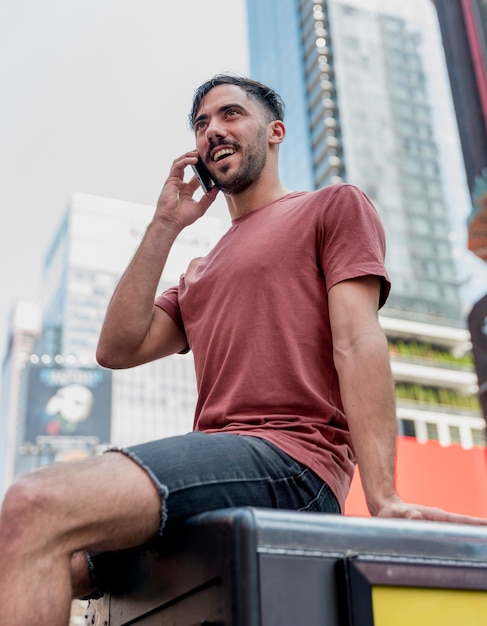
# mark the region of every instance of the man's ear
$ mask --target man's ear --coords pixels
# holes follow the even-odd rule
[[[283,122],[279,120],[274,120],[268,125],[269,139],[269,144],[280,144],[284,140],[286,132],[285,126]]]

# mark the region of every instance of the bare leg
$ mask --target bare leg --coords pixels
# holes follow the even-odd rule
[[[145,471],[124,455],[116,453],[111,453],[76,463],[57,464],[29,474],[9,489],[5,497],[0,516],[0,600],[2,623],[14,626],[29,624],[56,626],[68,626],[72,596],[86,585],[86,570],[77,552],[87,549],[100,551],[124,548],[142,544],[155,535],[159,529],[161,504],[157,489]]]

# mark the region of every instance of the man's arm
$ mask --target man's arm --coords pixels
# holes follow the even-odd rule
[[[384,517],[396,517],[465,523],[478,523],[487,524],[487,520],[449,513],[442,510],[404,502],[397,495],[395,489],[395,460],[397,428],[394,385],[390,365],[387,341],[378,321],[378,307],[381,279],[372,275],[336,283],[329,291],[329,309],[334,348],[334,362],[339,376],[341,396],[348,422],[368,507],[371,514]]]
[[[197,161],[197,151],[192,151],[175,160],[159,198],[154,216],[134,256],[117,287],[109,305],[98,343],[96,358],[101,365],[112,368],[123,368],[135,366],[179,351],[186,347],[186,340],[183,333],[169,315],[154,304],[157,287],[172,245],[180,232],[203,215],[213,201],[218,192],[216,188],[205,194],[198,203],[192,197],[199,184],[194,176],[187,184],[183,180],[185,167]]]

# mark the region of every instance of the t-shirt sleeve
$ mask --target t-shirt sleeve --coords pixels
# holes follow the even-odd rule
[[[177,325],[184,334],[185,330],[179,305],[178,294],[178,287],[171,287],[158,296],[155,301],[155,305],[159,307],[165,311]]]
[[[379,307],[383,307],[390,292],[390,281],[384,264],[386,244],[384,229],[376,209],[366,195],[357,187],[350,185],[340,185],[324,208],[322,226],[321,255],[322,268],[328,290],[334,285],[345,280],[368,275],[381,276],[382,282]]]

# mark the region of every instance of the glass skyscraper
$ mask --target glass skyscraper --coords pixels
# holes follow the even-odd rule
[[[339,181],[356,184],[366,192],[377,207],[386,229],[388,245],[386,262],[394,287],[383,314],[451,326],[465,326],[465,313],[461,305],[460,281],[452,243],[452,212],[457,209],[451,188],[455,183],[443,165],[454,118],[441,108],[442,94],[438,81],[438,67],[433,67],[441,46],[433,7],[416,1],[404,3],[391,0],[247,0],[251,75],[275,88],[286,102],[288,136],[282,147],[281,175],[286,185],[296,189],[314,189]]]
[[[380,312],[380,322],[388,338],[396,390],[399,433],[422,442],[435,440],[446,446],[456,442],[467,448],[484,443],[483,428],[466,322],[468,299],[462,305],[467,251],[461,236],[470,204],[434,3],[424,0],[247,0],[251,76],[275,88],[285,100],[287,137],[280,147],[281,178],[288,188],[310,191],[340,181],[357,185],[367,193],[379,211],[387,236],[386,264],[392,280],[392,290],[387,304]]]

